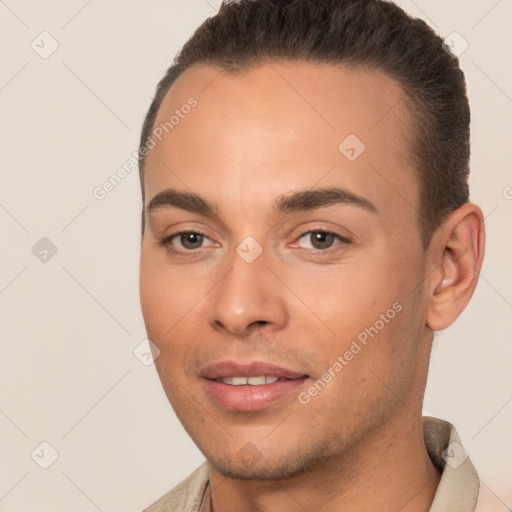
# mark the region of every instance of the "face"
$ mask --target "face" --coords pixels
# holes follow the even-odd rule
[[[421,285],[426,265],[418,224],[419,184],[409,157],[408,135],[411,121],[400,86],[390,78],[376,71],[294,63],[276,63],[233,75],[210,66],[195,66],[184,73],[167,93],[154,127],[177,116],[147,157],[145,176],[145,231],[142,244],[140,279],[141,302],[148,336],[161,352],[155,362],[163,387],[181,423],[215,469],[227,475],[247,479],[285,478],[345,456],[385,427],[410,420],[411,409],[420,411],[431,334],[425,326],[426,304]]]

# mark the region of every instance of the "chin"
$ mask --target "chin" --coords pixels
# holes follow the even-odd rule
[[[287,455],[283,454],[281,458],[277,459],[275,452],[273,455],[273,460],[269,460],[250,442],[229,460],[212,457],[207,457],[209,464],[213,467],[221,474],[229,478],[239,480],[267,481],[272,480],[281,480],[307,473],[324,464],[328,458],[323,452],[317,452],[308,455],[302,452],[298,455]]]
[[[306,471],[300,468],[294,468],[287,465],[281,465],[277,467],[246,467],[242,464],[236,463],[230,465],[224,464],[220,464],[214,461],[209,461],[211,465],[221,474],[229,478],[237,480],[254,481],[259,481],[280,480],[292,477]]]

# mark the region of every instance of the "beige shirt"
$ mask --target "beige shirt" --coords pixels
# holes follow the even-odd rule
[[[458,435],[453,425],[443,420],[431,417],[423,417],[423,427],[425,443],[428,453],[434,464],[442,473],[439,485],[429,512],[481,512],[479,496],[480,482],[476,471],[460,442]],[[142,512],[212,512],[210,489],[208,477],[209,466],[206,461],[184,481],[148,508]]]

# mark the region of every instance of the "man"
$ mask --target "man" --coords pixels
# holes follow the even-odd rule
[[[227,3],[197,30],[160,83],[142,129],[140,173],[144,201],[140,283],[142,309],[148,335],[159,355],[155,362],[163,387],[180,421],[208,461],[147,511],[398,511],[476,511],[480,480],[452,425],[437,418],[422,418],[422,404],[434,331],[449,327],[464,309],[475,289],[484,253],[483,215],[468,197],[469,113],[464,77],[455,58],[425,23],[409,17],[394,4],[377,0],[245,0]]]

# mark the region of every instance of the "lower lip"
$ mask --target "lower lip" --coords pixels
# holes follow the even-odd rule
[[[237,411],[255,411],[267,408],[287,396],[295,392],[303,386],[306,380],[306,377],[298,379],[279,381],[269,384],[255,386],[249,385],[234,386],[213,380],[204,379],[207,395],[224,408]]]

